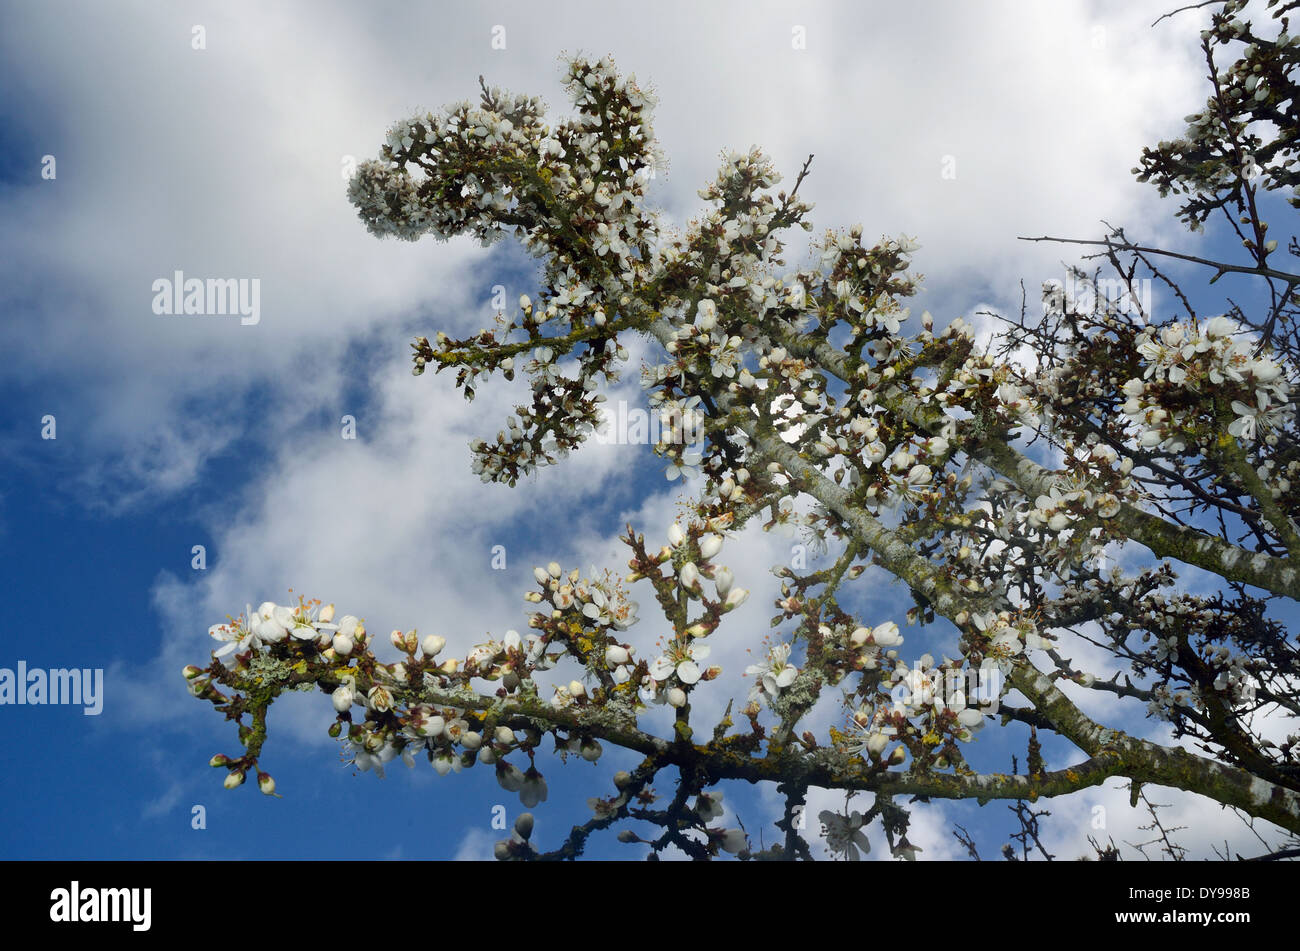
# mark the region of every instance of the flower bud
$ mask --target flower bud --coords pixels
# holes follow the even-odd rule
[[[259,789],[263,794],[272,795],[275,793],[276,785],[274,780],[269,774],[258,772],[258,785]]]
[[[495,843],[494,848],[494,857],[499,861],[507,861],[510,857],[510,852],[509,841],[502,840]]]
[[[184,678],[188,681],[193,680],[203,674],[203,670],[195,665],[187,665],[182,671]]]
[[[568,686],[568,693],[575,698],[585,696],[585,686],[579,681],[573,679]]]
[[[334,637],[332,641],[333,650],[341,657],[346,657],[350,655],[354,648],[353,638],[340,634]]]
[[[229,757],[223,754],[216,754],[211,759],[209,763],[210,767],[217,767],[224,766],[230,762]]]
[[[686,535],[679,523],[675,522],[668,527],[667,536],[670,545],[674,548],[678,547],[684,542]]]
[[[432,658],[442,651],[446,644],[445,638],[437,635],[429,635],[424,638],[421,646],[425,655]]]
[[[530,838],[534,827],[534,818],[531,813],[526,812],[519,815],[515,821],[514,825],[514,829],[522,839],[527,840]]]
[[[472,731],[466,731],[461,738],[461,744],[464,749],[468,751],[474,751],[480,748],[482,741],[482,737],[480,733]]]
[[[495,731],[494,736],[496,743],[503,745],[513,745],[515,741],[515,734],[511,728],[504,726],[498,726]]]
[[[711,559],[719,553],[723,545],[723,538],[715,534],[709,534],[700,540],[699,545],[699,549],[702,559],[706,561]]]
[[[916,464],[910,468],[906,480],[910,485],[921,485],[929,483],[932,477],[932,471],[929,466],[922,464]]]
[[[613,777],[613,782],[616,787],[621,790],[627,786],[632,782],[632,775],[628,772],[624,770],[620,770],[615,773]]]
[[[350,686],[344,684],[335,689],[331,695],[332,702],[336,712],[341,713],[347,712],[351,707],[355,698],[354,692]]]
[[[723,608],[724,611],[730,611],[744,603],[749,595],[748,589],[740,588],[731,588],[726,597]]]
[[[687,695],[683,689],[676,687],[672,687],[667,692],[667,702],[675,708],[683,707],[687,701]]]
[[[872,632],[872,639],[876,645],[884,647],[895,647],[902,644],[904,639],[899,631],[897,624],[891,621],[887,621],[875,628]]]
[[[747,839],[743,830],[737,829],[729,829],[724,832],[719,843],[723,849],[730,853],[735,854],[747,848]]]
[[[227,776],[224,781],[225,788],[229,789],[233,789],[241,785],[245,779],[245,773],[241,770],[232,770]]]

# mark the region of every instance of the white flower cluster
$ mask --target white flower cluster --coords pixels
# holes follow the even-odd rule
[[[696,540],[690,545],[691,535],[677,521],[669,526],[667,534],[669,544],[659,553],[659,563],[672,562],[677,586],[692,600],[704,600],[707,608],[719,615],[732,611],[748,600],[749,590],[734,585],[734,575],[729,568],[714,563],[724,544],[722,534],[707,531],[696,534]],[[706,668],[702,666],[712,650],[704,641],[712,628],[702,621],[690,625],[670,641],[663,653],[650,663],[647,674],[640,684],[643,698],[681,708],[687,703],[688,690],[702,680],[713,679],[721,673],[720,667]],[[704,584],[705,580],[713,582],[716,600],[706,598]]]
[[[574,568],[566,577],[558,562],[551,562],[545,567],[534,567],[534,578],[547,592],[553,606],[562,611],[574,609],[581,615],[584,624],[593,629],[608,628],[615,631],[625,631],[638,621],[638,602],[628,600],[618,591],[612,589],[608,582],[581,577],[579,570]],[[534,619],[539,622],[545,619],[540,615],[533,615]]]
[[[245,615],[231,622],[213,625],[209,631],[210,636],[224,645],[213,653],[220,659],[238,651],[255,650],[265,645],[279,643],[291,638],[302,641],[313,641],[321,649],[333,647],[338,655],[345,656],[351,652],[358,634],[364,635],[364,626],[356,616],[347,615],[340,618],[337,624],[333,623],[335,612],[333,604],[322,607],[301,602],[296,606],[287,606],[268,601],[262,603],[255,612],[248,604]]]
[[[471,439],[469,445],[474,457],[471,464],[471,471],[479,476],[482,482],[512,481],[536,468],[554,463],[565,456],[599,420],[598,407],[607,397],[595,391],[599,385],[595,378],[588,376],[579,381],[560,377],[554,353],[550,348],[539,348],[533,360],[526,365],[525,370],[533,375],[535,406],[516,406],[517,416],[507,418],[507,428],[498,432],[494,443],[478,438]]]
[[[1004,675],[1010,673],[1016,658],[1027,650],[1045,649],[1051,646],[1051,641],[1041,635],[1032,619],[1024,614],[1014,615],[1007,611],[995,612],[973,612],[968,614],[970,624],[988,639],[981,666],[985,668],[995,667]]]
[[[506,688],[512,689],[519,684],[521,667],[531,670],[548,670],[554,666],[557,656],[546,653],[548,645],[545,639],[539,635],[530,633],[523,636],[513,630],[508,630],[500,641],[492,640],[474,646],[467,654],[464,663],[464,669],[466,673],[491,682],[504,679]]]
[[[969,410],[979,404],[1009,423],[1034,425],[1042,417],[1042,407],[1028,387],[1027,381],[1017,378],[1017,371],[1007,364],[998,362],[992,354],[985,352],[971,352],[952,376],[945,389],[935,395],[936,401],[943,406],[957,405]],[[974,330],[958,319],[945,330],[944,337],[956,340],[974,338]]]
[[[758,663],[748,666],[745,671],[746,677],[758,677],[750,691],[750,703],[762,697],[770,704],[777,700],[782,690],[792,684],[798,675],[799,669],[789,662],[792,646],[789,642],[771,646],[766,658]]]
[[[1178,708],[1203,709],[1204,696],[1200,685],[1192,683],[1185,687],[1171,687],[1167,679],[1170,673],[1186,677],[1187,668],[1186,651],[1197,656],[1193,669],[1214,674],[1210,689],[1233,707],[1248,706],[1254,702],[1255,684],[1251,669],[1258,661],[1221,643],[1205,643],[1198,649],[1192,644],[1192,636],[1213,629],[1219,619],[1218,613],[1198,598],[1186,595],[1162,596],[1153,592],[1145,596],[1135,607],[1148,629],[1142,636],[1143,642],[1151,642],[1146,663],[1155,665],[1157,673],[1165,680],[1152,688],[1152,699],[1148,705],[1148,713],[1162,719],[1174,719]]]
[[[897,656],[895,648],[903,644],[904,638],[896,622],[888,621],[874,627],[858,627],[848,635],[847,642],[850,648],[858,652],[861,669],[872,670],[882,666],[885,659],[894,660]]]
[[[1114,517],[1121,509],[1121,500],[1112,492],[1094,493],[1090,488],[1069,488],[1058,485],[1052,485],[1047,494],[1036,497],[1032,506],[1025,514],[1026,523],[1032,528],[1054,532],[1065,531],[1081,518],[1094,513],[1104,519]],[[1096,451],[1104,454],[1108,452],[1114,457],[1114,451],[1107,447],[1096,447]]]
[[[1148,715],[1164,720],[1171,721],[1175,718],[1179,709],[1201,709],[1204,705],[1200,690],[1195,684],[1183,689],[1171,689],[1168,684],[1160,683],[1154,686],[1151,692],[1153,697],[1148,703]]]
[[[1228,428],[1229,433],[1247,443],[1271,435],[1270,431],[1293,421],[1294,411],[1289,402],[1290,386],[1279,363],[1267,356],[1255,356],[1255,343],[1238,334],[1240,328],[1230,319],[1220,316],[1199,325],[1176,323],[1160,329],[1147,328],[1138,337],[1137,350],[1147,364],[1141,377],[1128,380],[1122,388],[1127,399],[1122,410],[1136,426],[1139,446],[1181,453],[1191,444],[1203,444],[1213,436],[1213,427],[1203,427],[1194,411],[1188,408],[1187,392],[1230,403],[1233,419]]]
[[[846,233],[827,232],[813,250],[820,251],[820,266],[837,278],[831,286],[835,302],[844,309],[843,313],[861,329],[882,331],[888,336],[897,335],[899,326],[899,313],[890,309],[883,312],[875,307],[877,293],[886,282],[898,296],[907,296],[916,286],[916,280],[901,273],[910,266],[910,258],[921,246],[915,239],[903,234],[895,239],[883,237],[877,245],[869,248],[861,243],[862,231],[861,225],[856,225]]]
[[[609,59],[594,62],[576,59],[569,63],[567,87],[579,116],[553,130],[541,121],[542,105],[538,98],[508,95],[499,90],[486,91],[481,107],[463,101],[447,106],[441,114],[423,113],[395,125],[389,132],[380,160],[362,162],[349,185],[349,197],[372,234],[413,240],[428,232],[442,238],[469,231],[488,244],[502,233],[502,217],[536,200],[529,192],[542,187],[548,194],[583,205],[582,223],[592,231],[595,253],[618,260],[620,271],[629,268],[631,245],[641,237],[649,219],[638,221],[645,171],[663,163],[654,142],[649,113],[655,99],[637,86],[634,76],[620,77]],[[549,241],[545,228],[521,229],[525,245],[534,251]]]
[[[455,343],[439,335],[437,351],[420,337],[413,370],[418,376],[430,364],[454,366],[467,399],[478,375],[500,369],[509,377],[515,370],[515,353],[484,360],[484,354],[508,342],[511,331],[522,330],[530,341],[547,340],[521,368],[533,377],[532,407],[521,407],[494,443],[476,439],[474,469],[484,481],[512,484],[535,468],[551,464],[575,447],[600,423],[596,378],[615,379],[614,362],[628,359],[612,331],[598,339],[586,338],[575,379],[562,377],[559,362],[577,343],[567,335],[605,326],[618,307],[598,286],[611,275],[624,286],[633,286],[649,265],[658,230],[656,213],[642,208],[647,175],[660,161],[649,113],[654,100],[629,77],[618,76],[611,60],[569,62],[566,83],[578,115],[552,129],[541,121],[541,101],[485,89],[481,106],[457,102],[438,114],[420,114],[393,127],[379,160],[362,163],[350,185],[350,197],[371,232],[413,239],[427,232],[441,238],[470,231],[487,243],[512,229],[531,253],[545,260],[547,290],[536,306],[527,297],[521,298],[522,322],[508,321],[501,336],[481,335]]]

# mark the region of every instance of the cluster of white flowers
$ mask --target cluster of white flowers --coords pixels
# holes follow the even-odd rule
[[[608,582],[589,578],[582,578],[578,569],[574,569],[566,576],[558,562],[552,562],[544,567],[534,567],[534,578],[545,590],[554,607],[562,611],[572,608],[580,614],[584,624],[597,629],[607,628],[619,632],[628,630],[638,619],[639,603],[629,600]],[[536,621],[544,620],[541,615],[533,615]]]
[[[344,656],[350,653],[358,635],[364,635],[364,625],[355,616],[345,615],[334,624],[335,609],[333,604],[322,607],[301,602],[296,606],[281,605],[268,601],[262,603],[255,612],[248,604],[245,614],[238,619],[211,626],[209,635],[224,645],[213,653],[220,659],[238,651],[256,650],[264,645],[279,643],[288,639],[313,642],[321,649],[333,647],[337,654]]]
[[[650,112],[654,99],[631,78],[618,75],[611,60],[578,59],[569,62],[566,84],[578,115],[553,128],[543,122],[541,100],[485,89],[481,106],[456,102],[439,114],[420,114],[393,126],[379,160],[360,164],[348,194],[372,233],[413,239],[427,233],[443,238],[468,231],[488,243],[512,229],[530,252],[545,259],[548,294],[535,305],[527,296],[521,299],[522,320],[506,320],[499,343],[521,330],[529,341],[550,340],[519,368],[533,377],[533,406],[521,408],[495,442],[474,441],[475,470],[483,480],[514,484],[520,476],[563,457],[600,423],[594,379],[614,379],[613,363],[628,359],[612,330],[581,353],[577,378],[562,377],[559,362],[574,346],[564,335],[585,328],[603,328],[618,306],[597,288],[607,268],[627,287],[650,265],[650,248],[657,243],[657,214],[642,206],[648,173],[663,162],[654,141]],[[496,358],[490,365],[464,356],[483,351],[483,335],[454,343],[439,335],[437,351],[422,337],[417,342],[414,372],[420,375],[430,363],[455,367],[467,398],[478,375],[498,368],[509,376],[515,371],[514,355]],[[600,263],[594,274],[589,253]]]
[[[1203,702],[1199,688],[1195,684],[1185,689],[1171,689],[1168,684],[1158,683],[1151,690],[1152,698],[1148,703],[1148,715],[1164,720],[1174,720],[1179,709],[1199,709],[1203,707]]]
[[[724,544],[723,536],[715,532],[684,529],[677,521],[669,526],[667,537],[669,544],[662,549],[658,558],[660,563],[671,563],[678,587],[692,600],[703,599],[708,603],[703,582],[711,580],[715,593],[711,608],[719,615],[729,612],[746,602],[749,591],[735,585],[732,570],[714,563]],[[686,705],[689,689],[702,680],[713,679],[721,673],[721,668],[701,666],[712,650],[704,641],[711,629],[709,625],[698,622],[689,626],[670,641],[663,653],[650,663],[647,674],[640,683],[642,698],[679,707]]]
[[[441,114],[423,113],[396,124],[389,132],[380,160],[361,163],[349,185],[349,197],[372,234],[413,240],[428,232],[442,238],[469,231],[488,244],[503,232],[502,216],[537,199],[529,192],[542,188],[549,194],[582,207],[581,221],[592,233],[593,248],[599,256],[616,258],[621,271],[629,268],[631,247],[652,219],[639,216],[645,173],[663,162],[654,141],[650,112],[655,100],[630,77],[619,76],[610,60],[574,60],[569,63],[567,87],[579,115],[553,129],[543,122],[541,100],[487,89],[480,107],[467,102],[451,103]],[[542,228],[522,232],[525,245],[536,251],[550,239]]]
[[[605,395],[597,392],[598,382],[593,376],[585,376],[579,380],[562,377],[556,364],[554,351],[547,347],[539,349],[524,369],[533,376],[534,406],[516,406],[516,416],[508,417],[506,429],[499,431],[493,443],[478,437],[471,439],[469,445],[474,457],[470,469],[484,482],[504,481],[512,484],[520,476],[540,467],[553,464],[568,454],[600,421],[599,405],[607,400]]]
[[[945,658],[937,666],[932,654],[923,654],[911,667],[899,660],[890,675],[891,714],[909,719],[923,716],[928,719],[948,713],[957,721],[957,738],[968,742],[972,737],[972,732],[982,727],[984,715],[974,703],[976,698],[967,696],[969,681],[967,673],[958,662]],[[987,685],[991,679],[985,675],[983,683]]]
[[[1255,698],[1255,682],[1250,672],[1253,663],[1252,659],[1242,654],[1234,652],[1224,645],[1219,645],[1208,650],[1206,660],[1217,672],[1212,686],[1216,692],[1228,694],[1231,703],[1235,705],[1252,703]]]
[[[1260,662],[1224,644],[1207,642],[1196,648],[1192,636],[1213,629],[1218,619],[1216,611],[1198,598],[1188,595],[1162,596],[1154,592],[1145,596],[1135,607],[1147,628],[1141,639],[1150,643],[1145,662],[1155,665],[1160,676],[1187,670],[1186,652],[1197,656],[1193,669],[1215,675],[1209,688],[1232,707],[1247,707],[1255,701],[1255,681],[1251,669]],[[1163,719],[1174,719],[1177,708],[1200,709],[1205,705],[1202,687],[1194,683],[1182,688],[1173,687],[1165,680],[1152,688],[1153,697],[1148,706],[1150,714]]]
[[[761,697],[770,704],[778,699],[782,690],[790,686],[799,674],[799,669],[789,662],[792,646],[788,643],[780,643],[772,646],[763,660],[746,668],[745,676],[757,678],[750,690],[750,701],[754,702]]]
[[[1138,445],[1173,452],[1185,451],[1191,443],[1204,444],[1216,436],[1215,426],[1204,426],[1185,398],[1188,392],[1207,398],[1230,403],[1233,419],[1227,431],[1247,444],[1259,438],[1276,442],[1270,431],[1292,421],[1295,413],[1289,401],[1290,386],[1279,363],[1269,357],[1255,354],[1256,345],[1244,336],[1235,322],[1221,315],[1200,325],[1177,323],[1160,329],[1146,328],[1139,336],[1136,349],[1146,363],[1142,376],[1128,380],[1122,388],[1127,399],[1122,409],[1135,425]]]
[[[873,762],[881,761],[885,750],[898,736],[899,730],[889,704],[880,703],[872,709],[861,707],[854,713],[850,723],[851,733],[843,745],[846,752],[863,755],[867,759]],[[897,755],[893,754],[885,759],[900,763],[907,753],[901,745],[896,748]]]
[[[874,627],[856,627],[847,637],[848,647],[857,652],[861,669],[872,670],[882,666],[885,659],[894,660],[897,656],[896,648],[905,641],[896,622],[888,621]],[[822,630],[823,636],[827,636],[828,630]]]
[[[1113,517],[1120,512],[1121,501],[1114,493],[1108,492],[1095,493],[1089,488],[1064,488],[1059,485],[1053,485],[1047,494],[1036,497],[1032,506],[1025,514],[1026,523],[1032,528],[1054,532],[1064,532],[1080,519],[1094,513],[1104,519]]]
[[[990,352],[972,351],[953,374],[943,390],[934,395],[940,406],[960,406],[972,413],[977,407],[990,412],[1010,425],[1036,424],[1042,416],[1042,407],[1030,389],[1029,381],[1023,378],[1015,367],[998,361]],[[959,319],[947,327],[942,337],[953,340],[974,339],[974,330]]]
[[[1289,492],[1300,480],[1300,460],[1282,461],[1271,458],[1262,461],[1257,469],[1257,473],[1262,482],[1267,486],[1272,496],[1276,499]]]
[[[970,612],[968,616],[970,625],[987,638],[981,666],[986,668],[995,667],[1004,675],[1010,672],[1016,658],[1028,650],[1045,649],[1051,646],[1051,641],[1041,635],[1032,619],[1026,614],[1012,614],[1006,611],[996,612]]]
[[[521,771],[511,764],[501,761],[497,763],[496,774],[499,785],[507,791],[518,793],[521,803],[530,810],[548,798],[548,788],[542,775],[535,767],[530,766],[527,771]]]

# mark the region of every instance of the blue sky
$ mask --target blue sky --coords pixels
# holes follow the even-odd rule
[[[1166,4],[1068,3],[929,4],[924,12],[843,4],[656,4],[657,16],[633,26],[588,4],[481,4],[470,10],[385,4],[6,4],[0,7],[0,206],[0,350],[7,358],[0,376],[0,568],[12,627],[0,650],[0,666],[104,668],[104,712],[89,718],[73,707],[0,707],[12,737],[1,786],[0,858],[418,858],[490,855],[492,806],[523,809],[482,767],[442,780],[427,767],[354,777],[324,732],[333,715],[324,697],[293,697],[275,707],[264,761],[284,798],[223,789],[207,758],[235,748],[234,732],[185,692],[180,667],[207,660],[209,625],[292,589],[365,617],[372,632],[398,627],[445,635],[455,651],[525,624],[523,597],[535,563],[622,568],[627,558],[614,539],[629,520],[652,540],[663,536],[679,493],[647,446],[594,446],[513,489],[481,485],[469,472],[468,439],[498,430],[514,395],[498,382],[466,405],[445,377],[409,375],[409,341],[415,333],[464,335],[491,321],[493,287],[535,293],[532,262],[511,246],[380,242],[368,237],[345,198],[344,168],[377,152],[389,122],[475,93],[476,76],[564,108],[557,57],[563,49],[606,53],[660,91],[656,127],[671,167],[655,181],[651,199],[680,224],[703,208],[694,191],[712,177],[719,150],[760,143],[791,178],[808,152],[818,155],[806,191],[817,226],[919,236],[926,290],[913,309],[948,318],[1019,306],[1020,288],[1062,276],[1069,248],[1016,242],[1023,233],[1098,237],[1103,217],[1154,243],[1232,255],[1232,246],[1181,234],[1166,203],[1130,176],[1142,145],[1181,130],[1179,119],[1204,99],[1194,55],[1195,16],[1149,29]],[[737,676],[770,613],[771,565],[789,559],[791,540],[749,534],[728,543],[724,560],[755,593],[714,655]],[[180,269],[192,276],[260,279],[260,322],[155,315],[151,283]],[[630,758],[609,754],[597,764],[542,762],[551,797],[537,812],[537,841],[551,848]],[[958,855],[949,822],[977,830],[989,854],[1007,837],[1004,807],[959,804],[913,820],[929,856]],[[771,791],[729,786],[726,797],[754,834],[777,814]],[[857,603],[867,624],[903,616],[905,592],[880,581]],[[1214,806],[1183,798],[1179,814],[1197,818],[1202,845],[1234,830]],[[1096,793],[1062,809],[1061,848],[1076,848]],[[983,733],[976,762],[1003,770],[1021,745]],[[945,633],[907,630],[909,651],[943,650]],[[638,401],[637,353],[611,400]],[[608,837],[591,841],[593,856],[639,856]],[[1135,834],[1144,816],[1117,816],[1111,835]],[[660,632],[644,621],[633,633],[645,655]],[[493,545],[506,546],[507,570],[489,568]],[[342,416],[357,419],[357,440],[339,438]],[[507,49],[491,49],[491,28],[506,26]],[[807,49],[790,49],[794,25],[806,27]],[[40,177],[44,155],[56,157],[57,178]],[[41,439],[43,417],[56,418],[57,439]],[[190,567],[194,545],[206,548],[206,569]],[[192,828],[194,806],[205,808],[206,829]],[[989,70],[989,58],[1023,68]],[[958,177],[939,175],[950,156]],[[1149,732],[1140,714],[1123,722]]]

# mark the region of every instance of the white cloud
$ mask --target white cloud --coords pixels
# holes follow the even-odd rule
[[[454,861],[495,861],[493,850],[496,842],[500,839],[508,838],[508,833],[502,833],[496,838],[489,832],[481,828],[470,828],[465,833],[453,857]]]

